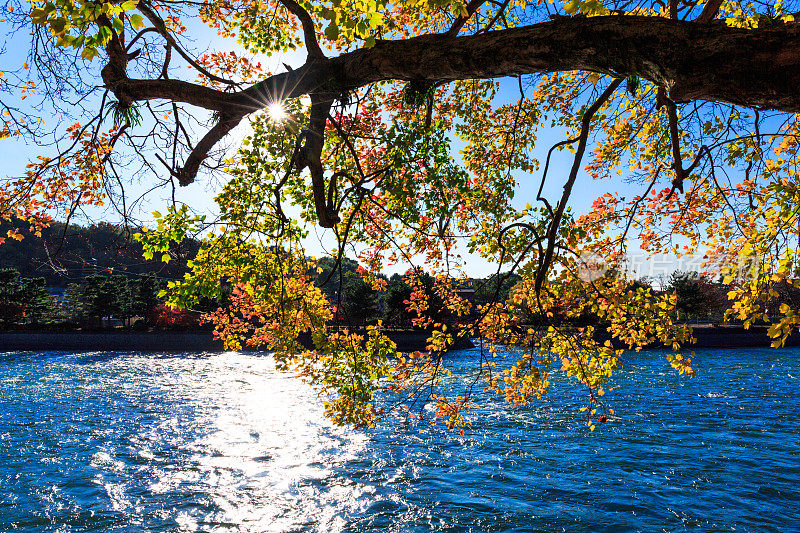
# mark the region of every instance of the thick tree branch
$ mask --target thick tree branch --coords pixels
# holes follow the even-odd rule
[[[103,77],[108,89],[128,95],[131,100],[170,99],[214,110],[248,113],[262,108],[272,101],[302,96],[321,88],[338,93],[385,80],[428,80],[444,82],[462,79],[482,79],[543,72],[585,70],[617,76],[636,75],[668,89],[673,100],[680,102],[699,99],[800,113],[800,24],[784,24],[769,28],[747,29],[642,16],[605,16],[588,18],[569,17],[539,24],[464,37],[431,35],[398,41],[381,41],[371,48],[360,49],[329,60],[311,62],[298,69],[275,75],[242,91],[227,93],[185,82],[161,80],[137,80],[119,76]]]
[[[114,92],[120,102],[159,99],[181,102],[211,110],[239,119],[274,102],[307,94],[339,95],[379,81],[398,80],[439,83],[464,79],[483,79],[553,71],[584,70],[620,77],[634,74],[666,89],[673,102],[705,100],[800,113],[800,24],[782,24],[767,28],[745,29],[652,17],[615,15],[600,17],[565,17],[545,23],[469,36],[430,35],[397,41],[379,41],[374,47],[361,49],[330,59],[312,58],[300,68],[275,75],[241,91],[225,92],[182,81],[165,79],[145,80],[128,78],[122,57],[113,57],[102,73],[106,88]],[[204,140],[220,139],[224,126],[218,125]],[[184,168],[187,178],[199,164],[192,160]]]
[[[312,189],[315,207],[320,226],[327,228],[333,227],[340,220],[333,204],[333,191],[336,182],[331,181],[330,188],[326,195],[326,188],[324,176],[324,169],[321,159],[326,125],[328,116],[333,100],[332,95],[313,93],[311,97],[312,103],[310,113],[309,129],[305,133],[305,143],[297,153],[296,162],[297,171],[301,172],[304,168],[308,167],[312,181]]]
[[[313,21],[309,13],[301,6],[293,0],[279,0],[282,5],[300,20],[303,30],[305,45],[309,59],[324,59],[325,57],[321,49],[316,36],[316,32]]]
[[[234,128],[237,126],[243,117],[240,115],[223,115],[214,127],[212,127],[194,148],[185,163],[183,168],[177,171],[177,175],[178,181],[181,186],[185,186],[193,182],[202,163],[206,158],[213,147]]]

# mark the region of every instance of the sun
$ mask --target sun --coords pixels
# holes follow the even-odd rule
[[[268,105],[267,112],[270,118],[273,122],[278,123],[283,122],[288,116],[288,115],[281,102],[274,102]]]

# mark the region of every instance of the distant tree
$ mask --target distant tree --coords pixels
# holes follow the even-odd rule
[[[21,302],[25,310],[25,318],[35,324],[41,322],[52,308],[54,298],[45,290],[46,281],[44,277],[36,278],[20,278],[21,292]]]
[[[24,276],[44,276],[48,287],[64,287],[74,280],[111,269],[133,275],[152,273],[168,278],[178,278],[188,271],[187,261],[195,256],[199,245],[194,239],[186,239],[179,245],[172,244],[169,253],[172,260],[168,263],[160,262],[160,257],[142,261],[142,245],[131,238],[129,233],[116,225],[104,222],[86,226],[71,224],[67,227],[62,223],[54,222],[42,231],[41,237],[33,234],[22,219],[4,220],[0,216],[0,237],[11,230],[18,231],[23,236],[23,240],[6,239],[0,247],[0,265],[15,268]]]
[[[331,303],[337,305],[337,312],[335,320],[352,325],[360,325],[378,320],[383,314],[383,299],[381,294],[373,289],[358,272],[359,266],[357,262],[343,257],[338,268],[335,260],[331,258],[324,258],[316,264],[321,271],[317,276],[317,284],[327,296]]]
[[[129,320],[137,314],[138,306],[138,287],[135,281],[132,282],[127,276],[121,275],[111,275],[109,281],[116,289],[116,298],[115,307],[113,315],[116,319],[122,320],[124,325],[129,325]]]
[[[384,310],[383,319],[386,326],[402,328],[407,328],[411,327],[413,315],[407,310],[407,302],[411,296],[412,290],[399,274],[393,274],[388,282],[384,298]]]
[[[103,319],[109,319],[119,313],[118,300],[118,295],[119,287],[116,287],[110,277],[106,275],[95,274],[85,278],[85,296],[87,315],[97,318],[102,326]]]
[[[134,302],[133,314],[136,316],[147,317],[150,311],[160,304],[158,296],[159,291],[165,288],[165,283],[153,274],[149,273],[141,276],[132,283],[132,287]]]
[[[474,280],[473,284],[475,291],[473,303],[477,306],[482,306],[492,302],[498,302],[503,303],[508,300],[511,289],[523,278],[517,274],[500,273],[483,279]]]
[[[0,269],[0,321],[6,324],[15,323],[23,317],[24,313],[24,306],[21,301],[21,293],[20,274],[16,269],[10,268]]]
[[[779,319],[781,314],[780,309],[784,304],[794,308],[800,305],[800,288],[796,287],[793,283],[784,280],[774,284],[771,290],[771,297],[767,305],[767,312],[771,319]]]
[[[25,321],[36,323],[40,322],[52,305],[52,299],[45,289],[45,278],[22,278],[17,269],[0,269],[0,321],[7,323],[15,323]]]
[[[678,319],[696,320],[712,318],[723,312],[726,300],[724,288],[711,280],[708,275],[695,272],[674,271],[668,280],[667,291],[675,293],[677,298],[677,307]]]
[[[85,292],[85,285],[74,283],[70,283],[67,287],[61,299],[58,304],[57,318],[62,321],[75,322],[80,322],[87,317],[87,306]]]

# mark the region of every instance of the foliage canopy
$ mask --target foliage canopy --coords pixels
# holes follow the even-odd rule
[[[184,306],[231,291],[230,306],[209,315],[229,347],[251,344],[274,351],[281,366],[294,368],[329,395],[328,412],[337,421],[370,426],[382,413],[374,398],[379,390],[399,395],[408,404],[433,400],[450,427],[462,424],[471,396],[437,397],[435,387],[446,371],[442,353],[460,334],[520,345],[516,363],[497,372],[490,350],[480,356],[485,387],[523,405],[547,392],[550,372],[559,369],[587,385],[594,415],[621,352],[575,319],[589,312],[603,321],[616,341],[636,349],[655,343],[674,349],[668,360],[681,373],[692,374],[691,357],[677,352],[692,339],[690,328],[674,323],[676,296],[629,283],[622,265],[632,237],[647,253],[698,254],[731,285],[729,315],[749,324],[769,318],[766,308],[776,283],[798,280],[797,244],[800,237],[800,181],[798,171],[800,88],[800,27],[794,21],[797,2],[646,0],[427,0],[388,2],[381,0],[131,0],[119,1],[34,0],[29,4],[8,3],[3,18],[16,35],[31,31],[32,43],[25,64],[6,66],[0,76],[3,138],[21,136],[45,148],[23,176],[7,180],[0,189],[0,215],[22,217],[36,230],[54,215],[108,202],[128,217],[139,205],[124,190],[130,179],[170,188],[224,174],[216,196],[220,216],[212,221],[174,202],[140,238],[149,257],[166,254],[170,243],[201,232],[204,241],[184,280],[169,287],[170,302]],[[303,250],[302,239],[315,222],[336,238],[335,263],[350,246],[361,249],[359,275],[377,288],[386,283],[377,273],[389,264],[422,263],[434,276],[427,286],[414,268],[407,273],[409,309],[417,325],[430,328],[429,352],[400,355],[380,330],[327,335],[325,326],[338,311],[315,283],[316,266]],[[466,320],[473,304],[459,293],[464,248],[522,276],[506,303],[497,297],[481,305],[477,319]],[[571,217],[568,206],[575,184],[587,178],[624,181],[627,194],[604,193],[585,216]],[[304,65],[277,73],[265,72],[258,57],[291,52],[308,55]],[[778,346],[800,322],[800,310],[784,304],[770,331]],[[533,147],[549,127],[566,133],[541,162]],[[188,45],[204,24],[219,34],[211,51],[195,52]],[[244,120],[251,132],[234,154],[221,148],[221,141]],[[548,163],[553,150],[568,150],[573,156],[570,172],[554,177]],[[519,180],[530,174],[538,184],[522,210],[512,202]],[[539,185],[547,179],[563,182],[563,195],[548,199]],[[71,125],[45,126],[50,111],[78,117]],[[522,327],[520,308],[545,318],[537,327]],[[433,296],[447,311],[449,325],[428,313]],[[305,349],[297,337],[309,331],[317,348]],[[509,78],[518,90],[508,95]],[[45,147],[52,133],[59,142]],[[494,284],[499,295],[505,276]]]

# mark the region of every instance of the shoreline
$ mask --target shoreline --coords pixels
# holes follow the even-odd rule
[[[150,332],[116,331],[95,332],[75,331],[60,332],[44,331],[27,331],[25,332],[0,332],[0,352],[9,351],[58,351],[65,350],[88,351],[128,351],[163,352],[225,352],[222,341],[214,339],[210,332],[182,332],[158,331]],[[428,332],[404,331],[390,331],[385,333],[396,344],[399,351],[406,352],[424,350],[428,336]],[[459,339],[453,349],[473,348],[474,344],[468,339]],[[301,335],[300,342],[306,346],[311,346],[310,335]],[[260,351],[245,347],[242,352]]]
[[[0,332],[0,351],[56,351],[65,350],[88,351],[197,352],[224,352],[223,343],[219,340],[215,340],[210,332],[200,331],[154,331],[150,332],[122,331],[74,331],[58,332],[42,330],[38,331]],[[694,335],[698,342],[685,348],[736,348],[769,347],[771,340],[768,336],[766,327],[755,327],[748,330],[738,326],[694,326]],[[428,333],[413,331],[387,331],[387,336],[396,343],[399,351],[406,352],[419,350],[424,351]],[[470,339],[459,339],[454,349],[472,348],[476,345]],[[800,334],[794,334],[788,338],[785,346],[800,346]],[[300,339],[304,345],[311,346],[310,338],[306,334]],[[645,348],[663,350],[661,345]],[[243,348],[245,352],[258,350]]]

